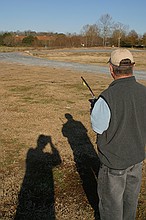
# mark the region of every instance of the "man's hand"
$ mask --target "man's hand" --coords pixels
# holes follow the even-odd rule
[[[91,105],[90,110],[90,115],[91,113],[93,108],[97,100],[97,98],[93,98],[89,99],[89,101]]]

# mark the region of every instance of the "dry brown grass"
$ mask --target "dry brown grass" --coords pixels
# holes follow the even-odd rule
[[[103,66],[107,66],[107,62],[110,56],[111,50],[111,48],[108,48],[104,50],[106,51],[98,52],[94,52],[96,51],[91,52],[91,50],[89,53],[88,49],[82,49],[82,52],[78,52],[78,49],[73,49],[75,50],[70,51],[70,49],[58,50],[35,50],[31,51],[30,49],[31,54],[32,54],[35,56],[46,58],[50,60],[55,60],[69,62],[85,63],[89,64],[93,64]],[[145,50],[137,51],[133,49],[131,49],[136,65],[135,68],[137,70],[145,70],[146,68],[146,61],[145,63],[146,57],[146,52]],[[103,50],[103,48],[91,48],[92,51],[92,49],[99,50]]]
[[[93,211],[88,201],[82,186],[80,177],[76,169],[73,152],[66,138],[62,133],[63,124],[67,121],[64,114],[68,113],[71,114],[75,120],[81,122],[87,130],[87,134],[93,145],[96,149],[95,139],[95,135],[92,130],[90,124],[89,109],[90,105],[88,101],[90,95],[87,89],[82,86],[80,77],[82,73],[69,70],[44,67],[30,67],[21,65],[7,64],[1,63],[0,79],[0,97],[1,109],[0,113],[1,119],[1,124],[0,129],[1,135],[0,139],[1,147],[1,167],[2,173],[1,208],[2,212],[0,218],[4,220],[12,219],[17,208],[17,199],[26,169],[25,163],[27,152],[31,147],[35,148],[37,139],[40,134],[51,135],[53,144],[59,152],[62,160],[62,164],[53,169],[54,176],[55,192],[56,219],[61,220],[73,220],[78,219],[83,220],[94,219],[93,215]],[[93,89],[96,95],[106,88],[111,81],[110,77],[104,75],[86,74],[82,74],[87,80]],[[145,173],[143,173],[143,180],[137,215],[137,220],[143,220],[145,216],[144,210],[146,205],[145,200]],[[46,151],[50,150],[50,146],[46,146]],[[145,81],[141,82],[146,85]]]

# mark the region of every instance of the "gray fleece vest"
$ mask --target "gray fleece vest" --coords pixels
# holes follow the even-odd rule
[[[146,132],[146,87],[137,82],[136,81],[134,76],[130,77],[124,78],[113,81],[110,85],[105,91],[101,93],[101,97],[106,101],[111,111],[111,118],[109,128],[102,134],[97,137],[98,153],[100,159],[102,163],[111,168],[116,169],[125,169],[131,166],[144,160],[145,156]]]

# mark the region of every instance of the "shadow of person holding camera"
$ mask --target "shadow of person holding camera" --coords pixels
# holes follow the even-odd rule
[[[66,112],[65,117],[67,120],[67,122],[63,124],[62,131],[63,136],[67,138],[74,155],[74,159],[76,166],[78,172],[82,181],[83,188],[90,204],[94,211],[95,219],[99,219],[99,214],[98,205],[99,201],[97,191],[97,178],[100,164],[97,153],[96,152],[92,143],[91,142],[89,136],[88,138],[87,130],[83,124],[79,121],[74,120],[72,115]]]
[[[47,220],[55,220],[54,193],[54,186],[53,173],[52,169],[61,163],[61,159],[58,151],[52,142],[51,136],[47,136],[42,134],[37,138],[37,144],[36,148],[29,148],[26,159],[26,170],[22,185],[18,197],[18,204],[16,214],[14,220],[40,220],[38,219]],[[44,152],[46,145],[50,145],[50,152]]]

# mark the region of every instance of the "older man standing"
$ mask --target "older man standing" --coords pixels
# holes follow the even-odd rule
[[[98,181],[98,193],[100,202],[99,203],[100,216],[101,220],[133,220],[135,219],[139,193],[141,185],[142,169],[142,162],[145,157],[146,133],[146,87],[136,81],[135,77],[133,75],[134,60],[130,51],[126,49],[117,49],[112,52],[109,61],[110,72],[114,80],[105,91],[102,92],[95,103],[91,113],[91,122],[93,130],[97,133],[97,139],[98,153],[101,164]]]

